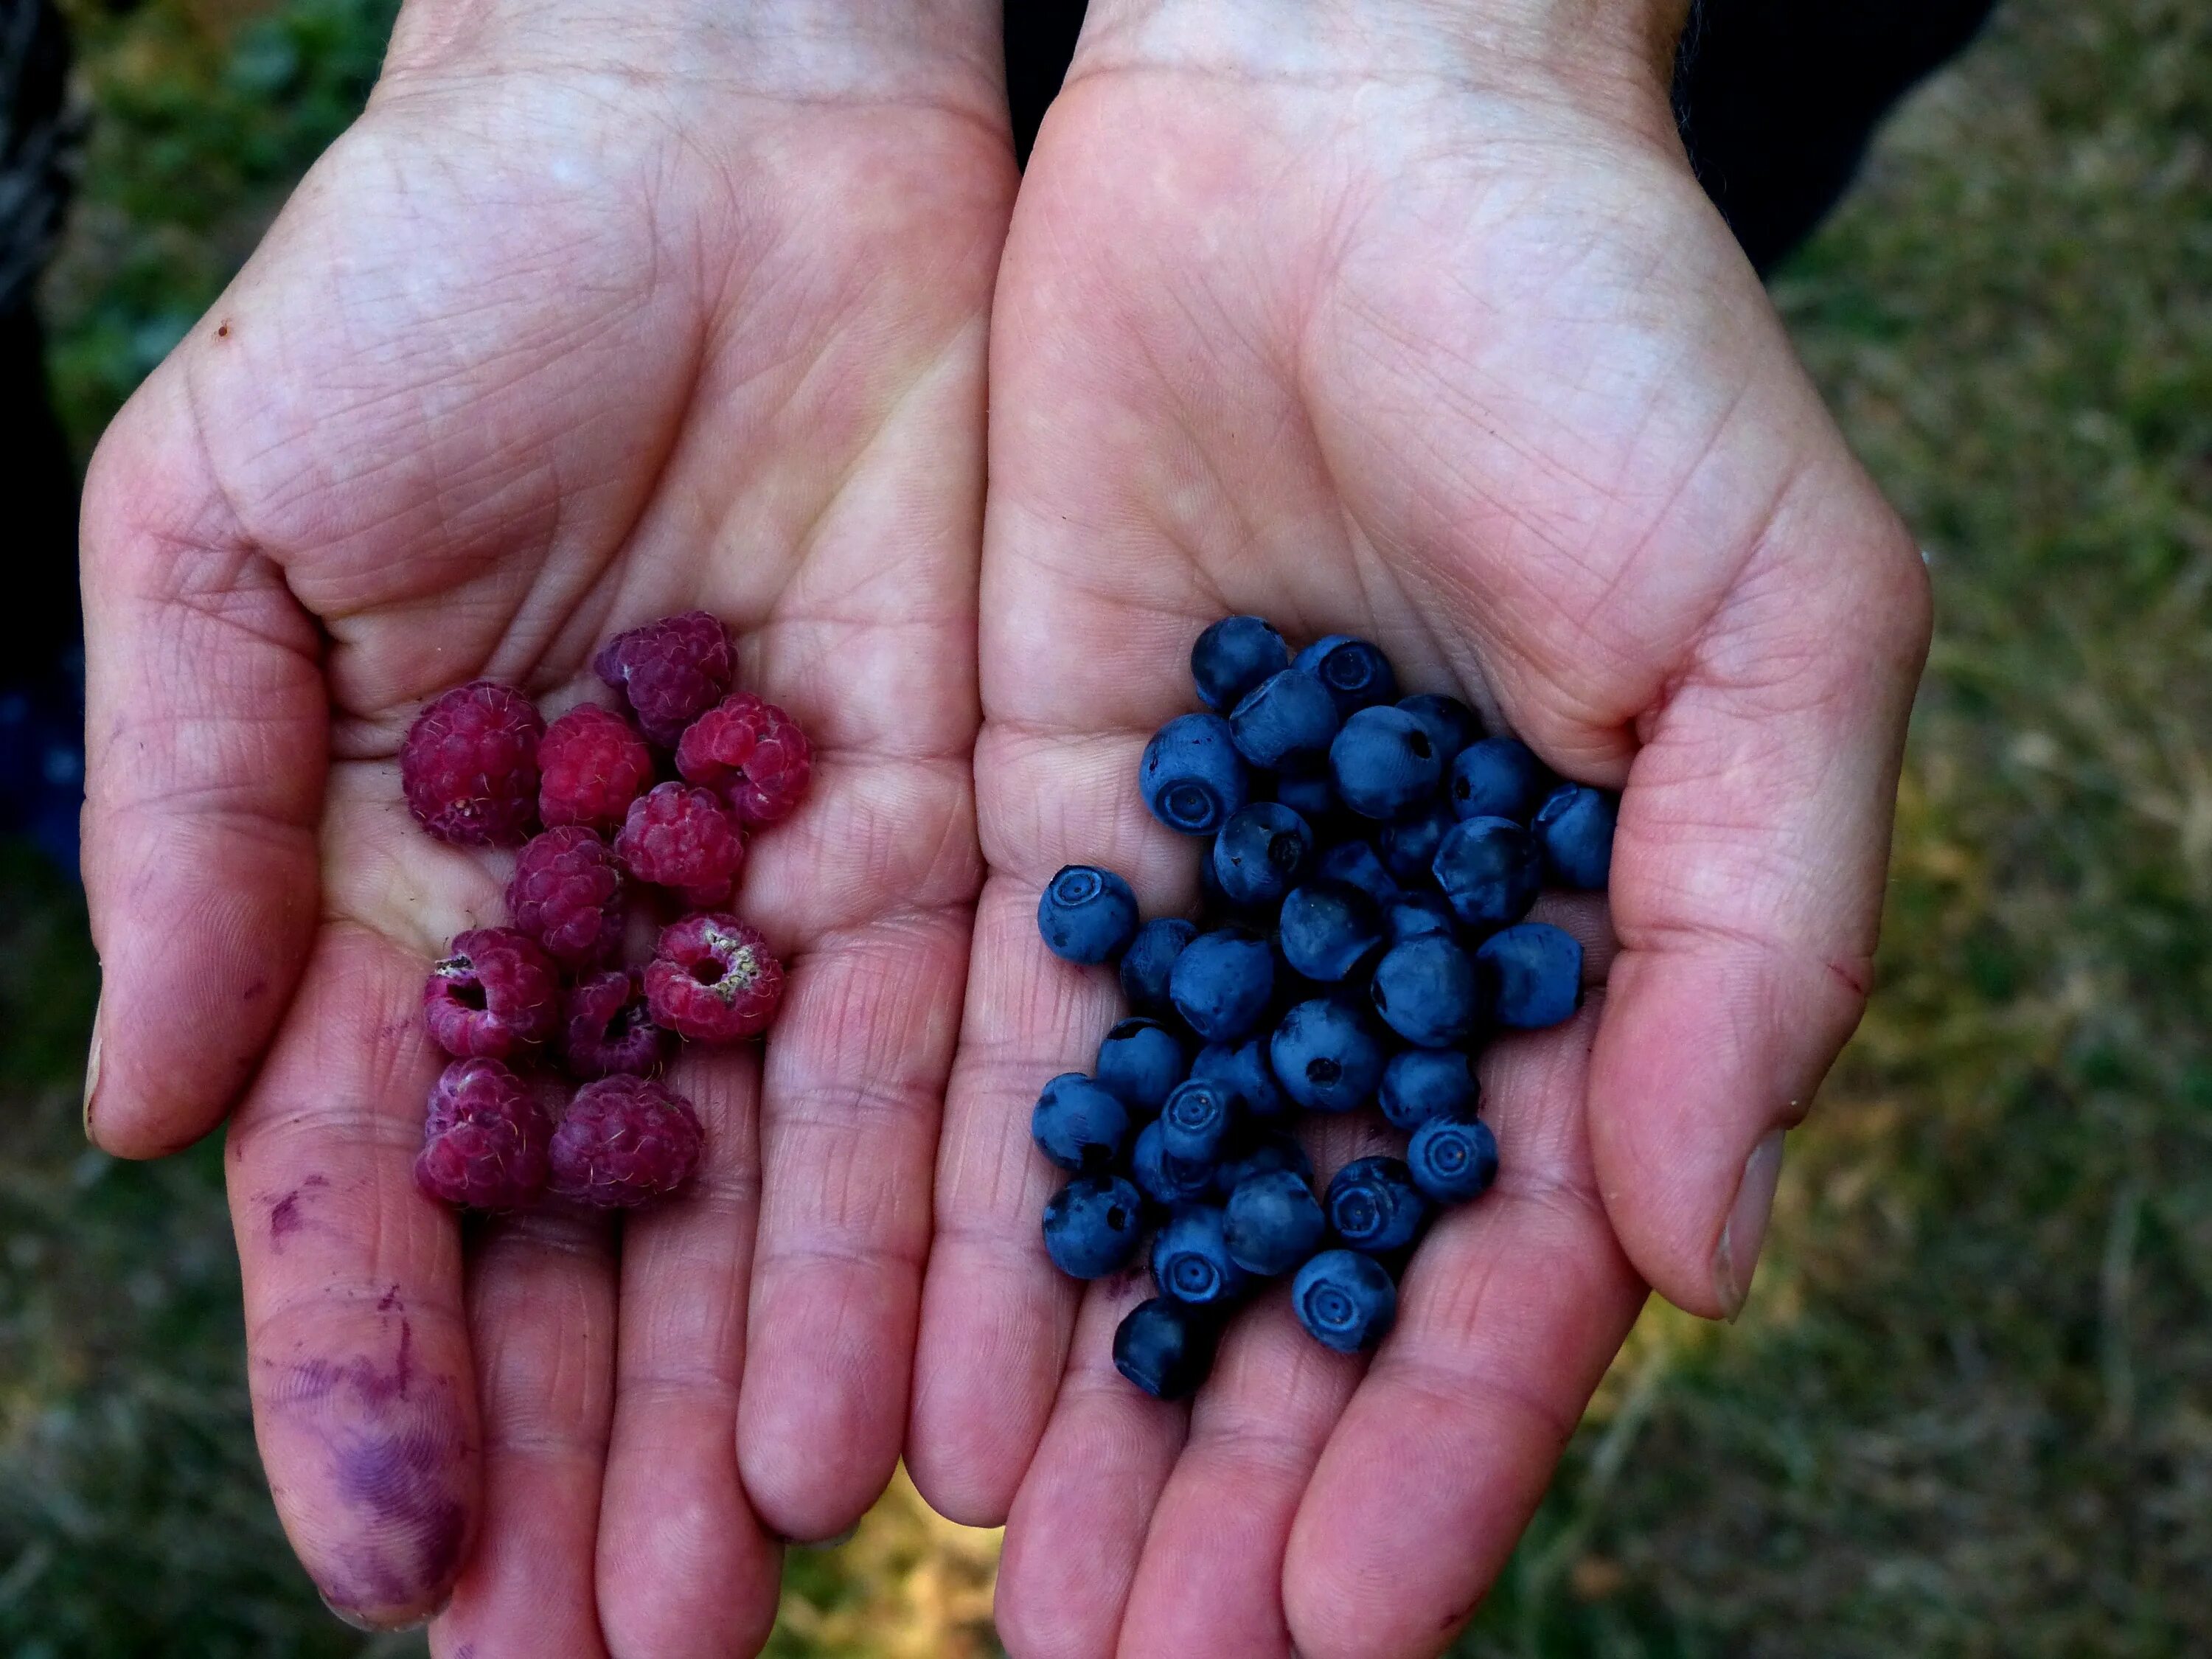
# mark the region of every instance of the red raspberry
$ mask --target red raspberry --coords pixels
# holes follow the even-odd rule
[[[619,946],[623,927],[622,869],[612,852],[588,829],[573,825],[548,830],[532,839],[520,851],[504,896],[515,928],[533,939],[557,961],[571,969],[609,958]]]
[[[811,746],[797,724],[784,709],[740,690],[703,714],[684,732],[677,750],[677,768],[690,782],[723,792],[743,823],[770,823],[786,817],[795,808],[811,781]]]
[[[557,967],[536,943],[516,929],[501,927],[469,930],[453,940],[450,955],[434,964],[422,992],[426,1023],[434,1039],[450,1054],[502,1060],[551,1037],[558,1024],[561,990]]]
[[[419,712],[400,748],[402,786],[411,812],[433,836],[449,843],[512,846],[526,838],[535,820],[538,779],[537,750],[546,727],[534,707],[514,690],[489,680],[476,680],[443,693]]]
[[[771,1023],[782,994],[785,971],[757,930],[727,913],[690,915],[661,932],[655,956],[643,973],[652,1016],[659,1024],[687,1038],[707,1042],[728,1042],[754,1036]]]
[[[631,801],[653,784],[653,760],[644,741],[621,715],[593,705],[583,705],[558,718],[547,730],[538,750],[541,779],[538,799],[540,817],[548,828],[579,823],[599,831],[611,831],[621,823]]]
[[[735,876],[743,860],[744,849],[740,826],[712,791],[671,782],[659,785],[633,803],[614,844],[615,852],[629,872],[642,882],[681,890],[688,902],[710,905],[726,902]]]
[[[533,1203],[544,1190],[549,1176],[549,1150],[554,1127],[550,1113],[521,1079],[497,1060],[470,1057],[449,1063],[431,1091],[423,1141],[413,1167],[416,1185],[428,1195],[447,1203],[485,1210],[518,1209]]]
[[[645,733],[664,747],[674,747],[686,726],[716,702],[731,683],[733,666],[728,633],[720,620],[701,610],[659,620],[617,635],[598,655],[592,666],[602,680],[624,696]]]
[[[581,1080],[618,1073],[647,1074],[656,1068],[663,1057],[667,1034],[653,1022],[635,973],[617,969],[586,975],[569,991],[565,1003],[562,1052],[569,1073]]]
[[[550,1154],[552,1192],[562,1197],[604,1208],[636,1208],[676,1192],[690,1177],[701,1154],[703,1133],[692,1104],[654,1079],[618,1074],[586,1084],[575,1095],[554,1133]]]

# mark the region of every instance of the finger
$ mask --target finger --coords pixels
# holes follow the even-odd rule
[[[1655,1287],[1688,1311],[1732,1317],[1742,1304],[1764,1235],[1785,1128],[1796,1122],[1864,1006],[1871,971],[1906,713],[1929,637],[1926,574],[1909,540],[1863,480],[1820,485],[1823,502],[1844,496],[1844,507],[1785,513],[1770,535],[1784,551],[1759,562],[1700,645],[1692,672],[1652,721],[1630,773],[1614,852],[1610,900],[1622,952],[1611,970],[1611,1012],[1593,1057],[1591,1125],[1599,1181],[1613,1224],[1633,1262]]]
[[[463,1306],[459,1231],[451,1213],[417,1191],[410,1175],[429,1087],[441,1066],[419,1024],[420,961],[361,928],[336,924],[325,930],[283,1033],[232,1124],[228,1161],[228,1191],[242,1273],[251,1389],[258,1446],[285,1531],[320,1593],[343,1617],[379,1627],[419,1621],[443,1604],[468,1553],[482,1509],[479,1413]]]
[[[1067,1370],[1045,1431],[1009,1516],[997,1587],[994,1620],[1011,1659],[1103,1659],[1115,1651],[1122,1615],[1152,1512],[1184,1437],[1187,1408],[1152,1400],[1130,1385],[1111,1364],[1112,1340],[1121,1317],[1151,1291],[1140,1273],[1095,1285],[1087,1293],[1073,1334]]]
[[[1584,1406],[1641,1306],[1644,1289],[1613,1241],[1592,1180],[1582,1122],[1589,1043],[1605,999],[1601,992],[1569,1027],[1498,1042],[1483,1061],[1483,1084],[1501,1155],[1498,1182],[1483,1200],[1441,1218],[1409,1265],[1401,1285],[1399,1319],[1331,1435],[1298,1508],[1279,1583],[1297,1651],[1310,1659],[1406,1659],[1442,1652],[1496,1575],[1534,1509]]]
[[[158,373],[104,438],[87,479],[83,522],[83,578],[87,630],[88,764],[84,871],[93,931],[101,959],[104,1017],[96,1018],[86,1091],[86,1130],[105,1150],[125,1157],[156,1156],[191,1142],[217,1121],[249,1081],[296,986],[317,917],[315,830],[325,786],[328,714],[317,634],[276,569],[231,518],[184,405],[180,374]]]
[[[697,1108],[706,1135],[702,1164],[692,1185],[671,1202],[625,1218],[617,1401],[600,1522],[597,1573],[601,1617],[611,1651],[627,1659],[714,1659],[758,1650],[775,1620],[780,1554],[748,1503],[738,1469],[738,1391],[744,1361],[746,1296],[758,1203],[759,1167],[754,1120],[760,1075],[756,1054],[692,1052],[671,1070],[670,1082]]]

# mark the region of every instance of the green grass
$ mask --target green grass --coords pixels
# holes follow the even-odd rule
[[[1613,1371],[1528,1540],[1462,1648],[1484,1658],[2188,1656],[2212,1645],[2212,15],[2196,0],[2011,0],[1988,40],[1906,108],[1848,207],[1776,283],[1777,299],[1856,444],[1929,547],[1939,594],[1938,642],[1914,724],[1875,1009],[1808,1127],[1793,1138],[1766,1268],[1743,1322],[1723,1331],[1654,1310]],[[158,1167],[116,1166],[82,1147],[76,1079],[94,978],[77,905],[23,854],[0,858],[0,1656],[419,1652],[414,1639],[374,1644],[328,1620],[282,1546],[253,1457],[240,1379],[234,1269],[211,1148]],[[199,27],[183,0],[153,0],[121,21],[85,13],[87,68],[104,123],[52,306],[64,409],[82,442],[215,289],[373,74],[383,0],[287,0],[232,34]],[[981,1653],[989,1542],[930,1521],[901,1489],[845,1547],[795,1555],[777,1651],[791,1659]]]

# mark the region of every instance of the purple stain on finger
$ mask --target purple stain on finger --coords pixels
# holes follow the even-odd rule
[[[284,1241],[306,1224],[301,1202],[304,1194],[311,1190],[328,1187],[327,1178],[315,1174],[276,1200],[270,1207],[268,1224],[272,1249],[281,1255]]]

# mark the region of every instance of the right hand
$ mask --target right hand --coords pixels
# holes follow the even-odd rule
[[[379,1626],[428,1617],[443,1652],[716,1656],[758,1645],[775,1614],[778,1536],[822,1537],[852,1524],[888,1479],[898,1449],[928,1216],[939,1097],[957,1028],[976,861],[969,781],[985,338],[991,287],[1014,179],[997,63],[997,8],[976,0],[884,5],[803,0],[642,7],[619,21],[573,0],[414,1],[366,115],[316,167],[238,280],[118,419],[94,462],[84,518],[90,757],[85,870],[105,984],[87,1091],[87,1132],[119,1156],[168,1152],[232,1115],[227,1168],[243,1270],[256,1430],[280,1513],[309,1573],[343,1617]],[[422,975],[447,937],[496,915],[506,858],[438,846],[407,817],[392,757],[422,700],[479,673],[554,695],[591,686],[592,652],[616,629],[697,605],[732,623],[745,684],[791,708],[817,744],[813,798],[757,844],[738,900],[794,969],[784,1018],[767,1046],[678,1064],[711,1138],[696,1190],[625,1230],[550,1212],[464,1230],[409,1177],[435,1056],[416,1012]]]

